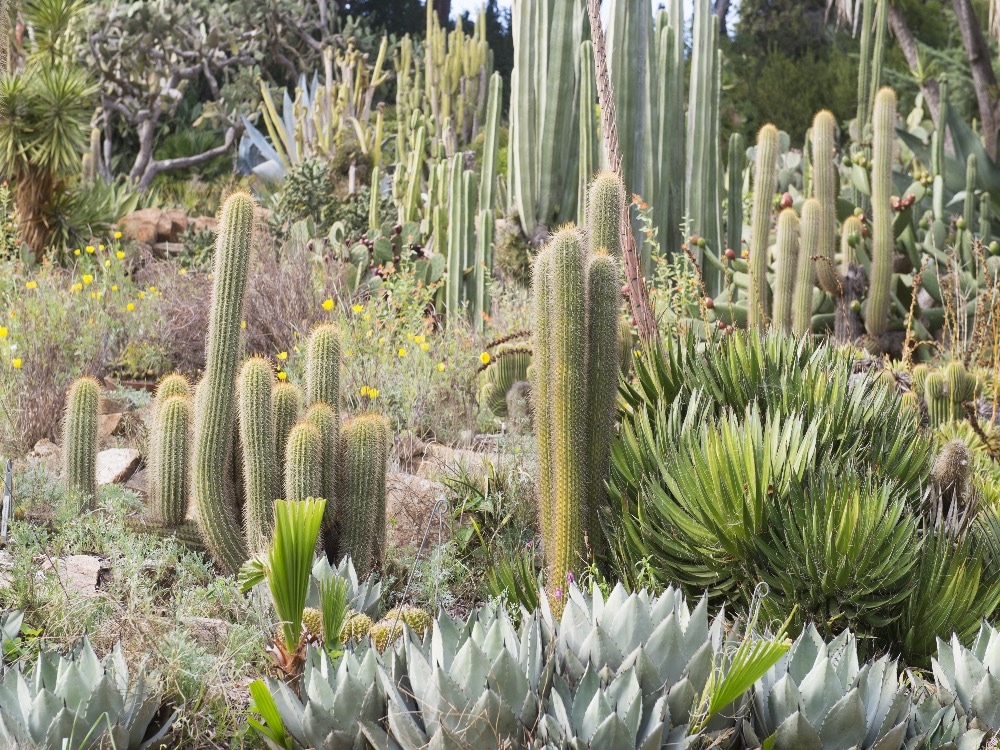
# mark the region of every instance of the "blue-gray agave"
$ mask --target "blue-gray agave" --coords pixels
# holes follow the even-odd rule
[[[953,703],[961,707],[972,729],[988,731],[1000,731],[1000,632],[984,621],[970,648],[965,648],[954,634],[950,644],[939,639],[937,659],[932,659],[932,667],[935,680],[940,690],[939,701],[945,705]]]
[[[0,746],[14,750],[40,747],[46,750],[82,750],[100,745],[112,745],[120,750],[143,750],[158,743],[168,732],[176,712],[160,728],[151,730],[150,724],[160,705],[158,698],[152,695],[142,674],[131,686],[125,660],[118,645],[102,664],[85,638],[68,657],[44,652],[40,654],[31,673],[25,676],[19,665],[6,669],[0,687]]]
[[[756,683],[753,691],[751,721],[744,722],[744,736],[749,747],[758,748],[773,736],[773,750],[819,750],[856,748],[860,750],[900,750],[906,734],[910,700],[908,690],[900,685],[896,661],[885,656],[859,667],[856,639],[846,630],[827,645],[814,626],[808,625],[783,658]]]
[[[347,598],[348,607],[369,616],[373,621],[379,619],[381,608],[382,582],[373,575],[363,581],[359,579],[350,557],[346,555],[336,567],[332,566],[324,555],[319,555],[314,562],[306,604],[311,607],[319,607],[319,592],[318,583],[333,576],[338,576],[348,583]]]

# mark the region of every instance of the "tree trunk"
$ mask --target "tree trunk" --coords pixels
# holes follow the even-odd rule
[[[895,36],[909,68],[915,77],[920,76],[920,62],[915,38],[903,14],[897,5],[889,4],[889,24],[893,34]],[[940,92],[937,80],[932,77],[925,77],[919,83],[924,100],[927,104],[936,127],[940,129],[942,125],[939,121],[940,101]]]
[[[995,159],[997,152],[997,136],[1000,125],[1000,102],[997,96],[997,80],[992,67],[991,55],[987,44],[970,0],[952,0],[962,38],[971,67],[981,122],[981,130],[985,149],[991,159]]]
[[[716,0],[714,10],[713,11],[719,20],[719,32],[721,37],[727,37],[727,16],[730,8],[731,2],[730,0]]]

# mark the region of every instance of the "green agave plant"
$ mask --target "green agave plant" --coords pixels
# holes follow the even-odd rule
[[[135,683],[130,682],[127,664],[120,648],[116,647],[102,663],[97,657],[86,638],[67,656],[42,652],[28,675],[18,665],[5,669],[0,688],[0,745],[10,749],[79,750],[109,746],[121,750],[144,750],[155,746],[165,737],[177,715],[173,713],[162,723],[154,725],[153,720],[161,705],[141,673]]]

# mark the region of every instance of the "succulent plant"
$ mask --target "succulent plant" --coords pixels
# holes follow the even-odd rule
[[[422,638],[426,632],[432,625],[432,617],[425,611],[417,607],[407,605],[399,608],[395,608],[387,612],[383,619],[389,622],[394,622],[398,619],[399,621],[404,623],[420,637]]]
[[[751,216],[751,239],[749,253],[750,289],[748,315],[749,325],[762,328],[766,327],[770,319],[771,308],[768,283],[766,277],[768,265],[768,240],[771,224],[772,202],[776,187],[776,164],[779,147],[779,133],[773,125],[763,125],[758,134],[753,180],[754,197]]]
[[[349,554],[362,575],[366,575],[381,564],[382,537],[384,533],[386,493],[385,479],[389,446],[388,424],[384,417],[369,413],[357,417],[344,425],[341,434],[343,476],[340,483],[342,490],[342,507],[340,511],[340,553]]]
[[[279,493],[280,482],[275,472],[276,464],[273,398],[274,382],[273,368],[267,359],[254,357],[247,360],[242,367],[238,384],[238,414],[241,454],[242,476],[246,498],[243,512],[248,549],[254,553],[264,551],[270,542],[273,524],[273,504]]]
[[[277,462],[276,477],[284,478],[285,468],[285,456],[288,437],[294,425],[300,420],[303,408],[304,397],[301,390],[297,385],[287,382],[279,382],[274,389],[273,399],[275,434],[275,454]]]
[[[336,575],[348,583],[347,602],[352,609],[370,619],[378,619],[381,608],[382,585],[381,580],[374,576],[369,576],[361,582],[350,556],[345,556],[337,566],[332,566],[324,555],[316,558],[311,573],[312,579],[306,601],[308,606],[319,607],[320,599],[317,584]]]
[[[176,526],[184,522],[188,509],[190,481],[190,436],[193,418],[190,395],[171,395],[178,390],[163,387],[170,379],[165,379],[157,393],[154,409],[154,422],[150,437],[149,463],[149,497],[153,518],[168,527]]]
[[[101,401],[101,385],[95,378],[80,378],[72,384],[67,395],[63,445],[63,461],[65,478],[69,488],[80,493],[85,508],[92,507],[97,488],[96,469],[98,446],[98,419]]]
[[[490,356],[490,361],[481,369],[480,378],[479,402],[487,406],[494,415],[501,418],[507,417],[507,394],[515,383],[526,380],[528,368],[531,364],[531,348],[516,342],[505,342],[496,346]]]
[[[1000,731],[1000,681],[997,675],[1000,668],[1000,632],[984,621],[970,647],[963,646],[957,636],[952,636],[950,643],[939,639],[937,657],[932,660],[932,671],[939,690],[938,700],[943,706],[953,702],[968,718],[970,728],[990,732]]]
[[[313,607],[305,607],[302,613],[302,623],[305,630],[312,636],[322,636],[323,630],[323,616],[321,610]]]
[[[859,750],[900,748],[907,731],[910,698],[907,690],[899,685],[897,663],[886,656],[859,666],[856,638],[847,630],[827,644],[813,625],[808,625],[786,654],[757,682],[753,691],[751,718],[743,723],[744,737],[750,749],[765,746],[779,750],[798,750],[802,748],[852,747]]]
[[[386,649],[404,634],[404,623],[399,621],[384,619],[373,624],[370,628],[368,634],[374,649],[380,654],[384,653]]]
[[[374,623],[370,617],[362,612],[351,610],[348,614],[341,632],[340,637],[341,641],[346,644],[352,641],[358,641],[368,636]]]
[[[867,332],[876,339],[888,330],[893,268],[893,257],[895,250],[892,209],[890,203],[890,195],[892,187],[892,152],[895,145],[896,95],[890,88],[882,88],[876,96],[872,118],[873,136],[873,165],[871,183],[873,230],[870,281],[867,305],[865,311],[865,324]]]
[[[0,744],[8,748],[40,747],[46,750],[73,750],[109,746],[139,750],[157,746],[171,728],[176,712],[157,725],[151,724],[161,707],[159,698],[152,694],[142,673],[134,683],[130,682],[128,668],[120,647],[116,646],[102,664],[85,637],[68,656],[44,652],[40,653],[32,671],[26,675],[19,665],[5,668],[0,686]]]

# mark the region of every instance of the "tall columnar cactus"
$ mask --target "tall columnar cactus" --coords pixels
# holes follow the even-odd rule
[[[168,527],[177,526],[185,522],[189,499],[190,477],[190,435],[193,419],[193,411],[190,397],[183,395],[169,395],[174,389],[164,389],[162,383],[156,398],[153,429],[150,438],[149,475],[148,490],[154,521]]]
[[[873,117],[873,164],[871,180],[872,215],[873,221],[871,270],[867,306],[865,312],[865,324],[868,334],[877,339],[888,329],[893,267],[894,242],[892,209],[890,204],[892,185],[892,153],[895,142],[896,96],[892,89],[882,88],[876,96]]]
[[[857,257],[856,246],[862,241],[863,225],[860,219],[855,216],[850,216],[843,223],[841,227],[841,242],[840,246],[841,254],[841,274],[846,276],[851,265],[857,264]]]
[[[597,99],[593,50],[593,43],[589,40],[584,40],[580,46],[579,157],[579,171],[577,221],[582,226],[587,220],[588,185],[597,171],[599,149],[595,104]]]
[[[785,331],[792,331],[792,303],[794,294],[799,252],[799,236],[800,232],[798,216],[793,208],[785,208],[779,215],[777,223],[776,254],[777,273],[775,286],[772,324]]]
[[[494,72],[490,78],[488,99],[487,103],[483,150],[483,162],[479,190],[479,207],[480,211],[493,209],[494,197],[497,179],[497,168],[502,101],[503,81],[500,73]]]
[[[287,382],[279,382],[275,388],[273,398],[275,434],[275,453],[277,464],[277,475],[279,479],[284,477],[285,456],[288,437],[294,425],[300,420],[303,409],[303,394],[297,385]]]
[[[273,392],[275,380],[271,363],[262,357],[253,357],[245,362],[241,371],[237,394],[242,453],[241,462],[246,501],[244,510],[245,530],[249,551],[256,553],[264,551],[270,543],[273,519],[273,504],[280,492],[276,468]]]
[[[741,247],[743,221],[743,178],[745,155],[745,142],[741,133],[733,133],[729,139],[727,173],[728,177],[727,202],[726,247],[731,248],[735,251]]]
[[[385,476],[388,456],[388,426],[385,418],[375,414],[365,414],[355,418],[343,426],[341,437],[343,464],[341,483],[343,503],[340,532],[341,554],[350,554],[359,575],[363,577],[379,564],[378,554],[381,536],[385,531],[378,528],[380,521],[385,518],[386,486]]]
[[[537,255],[533,267],[533,313],[534,327],[533,358],[530,375],[536,440],[539,457],[539,512],[542,535],[546,545],[552,540],[554,512],[554,465],[553,444],[555,439],[551,415],[552,385],[553,322],[548,310],[552,299],[551,254],[547,247]]]
[[[339,508],[338,475],[341,452],[340,443],[340,417],[338,412],[325,403],[315,403],[307,411],[305,421],[313,425],[319,432],[321,439],[321,489],[319,496],[327,500],[324,512],[323,535],[328,555],[334,555],[336,518]]]
[[[591,183],[588,193],[587,226],[588,242],[592,253],[602,249],[620,262],[622,256],[620,233],[620,222],[624,210],[625,192],[624,185],[619,177],[612,172],[601,172]]]
[[[295,501],[322,497],[322,437],[318,429],[310,422],[300,422],[293,427],[289,435],[286,450],[284,483],[285,499]]]
[[[751,218],[752,230],[749,252],[750,281],[748,319],[751,327],[766,328],[769,320],[770,310],[769,290],[767,278],[768,258],[768,241],[771,223],[772,202],[776,188],[776,164],[780,147],[778,130],[771,123],[762,127],[758,135],[755,162],[753,190],[754,194]]]
[[[834,263],[834,251],[836,239],[837,172],[835,163],[836,141],[836,120],[831,112],[824,110],[815,115],[812,127],[813,175],[814,194],[819,203],[821,210],[817,252],[816,275],[820,288],[829,294],[838,295],[842,287]]]
[[[208,549],[217,563],[228,572],[235,572],[246,559],[247,551],[241,516],[236,506],[233,482],[225,475],[226,458],[235,435],[233,397],[239,365],[239,341],[256,203],[248,193],[238,192],[229,197],[222,208],[216,242],[205,371],[197,399],[194,437],[192,489],[197,508],[197,518]]]
[[[810,198],[805,201],[802,209],[801,236],[792,313],[792,330],[797,337],[810,333],[811,327],[815,257],[819,256],[820,234],[822,230],[822,220],[823,208],[817,199]]]
[[[98,424],[101,401],[101,387],[99,381],[86,377],[76,380],[71,386],[67,396],[63,443],[63,459],[65,479],[69,488],[81,494],[85,508],[92,507],[96,491],[96,467],[98,447]]]
[[[340,373],[342,350],[342,338],[339,330],[334,324],[323,324],[316,327],[311,333],[308,345],[306,368],[306,381],[307,401],[309,405],[319,402],[327,404],[335,409],[339,409],[340,399]]]
[[[491,305],[489,292],[492,267],[492,251],[494,227],[493,210],[481,210],[477,222],[476,246],[474,260],[474,291],[471,301],[471,314],[474,330],[481,333],[484,328],[485,316],[490,314]]]

